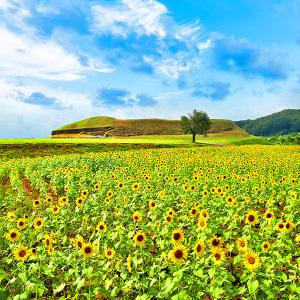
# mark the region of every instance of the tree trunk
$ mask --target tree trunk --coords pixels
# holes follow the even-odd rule
[[[196,134],[195,133],[191,134],[193,135],[192,140],[193,138],[193,143],[195,143]]]

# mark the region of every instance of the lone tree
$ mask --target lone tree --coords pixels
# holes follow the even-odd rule
[[[208,116],[205,112],[194,109],[192,113],[188,114],[188,116],[181,116],[181,125],[184,132],[185,133],[191,133],[193,137],[193,142],[195,142],[196,134],[202,134],[206,136],[211,124]]]

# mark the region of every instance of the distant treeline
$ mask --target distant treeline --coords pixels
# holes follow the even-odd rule
[[[236,124],[249,133],[253,135],[262,136],[266,136],[283,135],[292,134],[300,132],[300,109],[288,109],[280,112],[276,113],[263,117],[253,120],[249,120],[237,121]]]
[[[293,145],[300,145],[300,133],[296,134],[290,135],[281,135],[275,136],[268,138],[268,142],[269,141],[272,143],[276,144]]]

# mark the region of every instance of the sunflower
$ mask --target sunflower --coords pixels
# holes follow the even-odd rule
[[[22,245],[18,247],[14,252],[15,258],[19,261],[23,261],[23,262],[27,260],[30,254],[30,252],[27,247],[25,247]]]
[[[46,234],[43,241],[44,241],[45,246],[48,247],[51,245],[52,241],[51,236],[48,234]]]
[[[251,271],[257,268],[260,264],[260,260],[258,254],[257,254],[253,252],[249,251],[244,256],[244,265],[245,265],[247,269],[251,270]]]
[[[54,253],[54,248],[51,244],[47,249],[47,252],[51,257]]]
[[[200,212],[200,217],[204,219],[205,220],[207,220],[209,217],[209,215],[206,209],[202,209]]]
[[[9,241],[14,242],[18,240],[20,236],[20,232],[19,231],[15,229],[10,229],[6,236],[6,237]]]
[[[218,249],[221,248],[222,244],[222,241],[220,237],[214,236],[210,241],[210,247],[212,250],[213,251]]]
[[[56,205],[55,205],[51,207],[51,211],[55,214],[56,214],[60,211],[60,207]]]
[[[154,200],[150,200],[148,203],[150,209],[155,209],[157,205],[155,201]]]
[[[106,194],[106,195],[108,198],[112,198],[114,195],[113,191],[112,190],[108,190]]]
[[[269,221],[274,218],[275,218],[275,216],[273,212],[271,210],[267,209],[264,214],[264,216],[265,220]]]
[[[113,258],[115,254],[115,250],[109,247],[108,246],[105,250],[105,255],[107,259],[111,259]]]
[[[76,247],[80,249],[83,247],[84,243],[83,237],[79,235],[78,235],[74,241]]]
[[[176,264],[180,264],[184,262],[187,259],[188,253],[187,249],[182,245],[176,245],[169,253],[169,257],[172,262]]]
[[[139,190],[140,188],[140,184],[138,183],[134,183],[132,186],[133,189],[135,190]]]
[[[104,221],[103,221],[99,222],[99,223],[96,228],[96,230],[103,233],[106,232],[107,228],[107,226]]]
[[[42,218],[38,217],[36,218],[35,219],[33,225],[35,229],[39,229],[43,227],[44,222]]]
[[[19,229],[23,229],[26,228],[27,224],[26,226],[26,219],[24,218],[19,218],[17,221],[17,226]]]
[[[87,189],[85,189],[81,191],[81,196],[83,197],[87,197],[89,193]]]
[[[252,210],[251,210],[247,213],[246,218],[246,223],[250,225],[255,226],[258,222],[259,221],[257,212]]]
[[[133,239],[134,239],[136,246],[144,246],[145,244],[146,239],[146,235],[142,232],[137,232],[134,237]]]
[[[171,216],[174,216],[175,212],[171,207],[170,209],[169,209],[167,214]]]
[[[295,226],[293,222],[289,220],[288,219],[285,223],[285,227],[284,231],[287,233],[289,233],[294,227]]]
[[[221,264],[225,257],[225,254],[223,250],[221,249],[217,249],[213,251],[210,256],[212,257],[215,264],[217,265]]]
[[[210,193],[206,190],[205,189],[202,193],[204,197],[207,197],[209,194]]]
[[[248,243],[246,239],[244,238],[239,238],[236,243],[237,245],[237,249],[242,252],[245,252],[247,249],[247,245]]]
[[[165,219],[168,224],[171,224],[173,221],[173,217],[169,215],[166,215]]]
[[[86,258],[92,257],[95,253],[95,251],[94,246],[90,243],[84,243],[82,246],[81,251],[82,255]]]
[[[183,231],[179,229],[175,229],[174,231],[173,229],[172,235],[172,239],[173,243],[178,244],[179,242],[180,244],[182,240],[184,236],[184,235]]]
[[[267,252],[270,248],[270,244],[267,240],[267,242],[263,242],[261,246],[261,248],[263,252]]]
[[[198,211],[199,210],[195,207],[191,209],[189,213],[190,216],[192,217],[196,217]]]
[[[47,196],[46,199],[47,204],[51,204],[53,202],[53,198],[51,196]]]
[[[285,232],[285,223],[281,221],[277,222],[276,226],[277,230],[281,232]]]
[[[198,221],[198,226],[200,230],[204,230],[207,226],[207,224],[206,220],[205,220],[201,218],[199,218]]]
[[[101,185],[100,181],[99,183],[98,181],[94,186],[94,190],[96,191],[100,189]]]
[[[124,183],[123,182],[119,182],[118,184],[118,188],[121,189],[124,187]]]
[[[236,204],[236,201],[234,197],[229,196],[229,198],[228,196],[226,200],[227,204],[228,204],[232,206]]]
[[[134,222],[138,222],[141,221],[142,217],[140,213],[140,212],[137,211],[133,213],[132,218]]]
[[[7,213],[7,217],[8,219],[12,219],[16,218],[16,214],[13,212],[11,211]]]
[[[76,202],[77,206],[81,206],[84,205],[84,199],[81,197],[80,197],[76,199]]]
[[[60,206],[66,206],[68,202],[68,201],[67,197],[63,196],[59,198],[59,202],[58,200]]]
[[[205,247],[205,243],[201,240],[199,240],[195,246],[194,249],[195,254],[199,257],[201,257],[203,254]]]
[[[35,207],[39,207],[41,204],[40,200],[37,199],[33,201],[33,206]]]
[[[37,257],[38,253],[36,248],[33,248],[29,250],[29,253],[30,257]]]

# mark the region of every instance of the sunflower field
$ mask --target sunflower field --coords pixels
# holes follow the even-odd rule
[[[240,146],[238,147],[152,149],[107,152],[18,159],[0,162],[0,299],[192,299],[300,299],[300,203],[299,198],[300,146]]]

